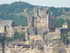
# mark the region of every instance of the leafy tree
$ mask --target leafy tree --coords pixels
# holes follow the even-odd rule
[[[20,32],[15,32],[13,39],[14,37],[14,41],[15,39],[18,40],[25,41],[25,32],[19,33]]]
[[[5,34],[1,35],[3,34],[0,34],[0,41],[2,44],[2,53],[5,53],[4,48],[5,48],[5,44],[6,36]]]
[[[19,33],[17,32],[16,31],[13,38],[16,39],[20,38],[19,37]]]
[[[25,40],[25,32],[19,33],[20,36],[20,40],[26,41]]]
[[[57,16],[61,15],[65,12],[62,11],[64,10],[60,8],[50,7],[49,6],[48,13],[52,13]]]
[[[62,27],[62,24],[66,21],[64,19],[60,18],[61,19],[56,19],[56,21],[55,19],[56,27],[60,28],[58,27]]]
[[[6,42],[14,41],[13,40],[13,38],[8,36],[6,36]]]
[[[62,34],[61,35],[61,40],[62,40],[64,44],[68,45],[69,40],[68,37],[68,32],[67,31]]]
[[[63,8],[64,11],[69,12],[70,10],[70,8],[65,8],[67,7]]]
[[[23,12],[25,8],[31,9],[35,7],[35,6],[32,5],[28,3],[24,2],[19,1],[21,2],[16,2],[9,4],[4,4],[0,5],[0,12],[1,12],[14,13],[15,12],[16,13]]]
[[[27,26],[28,25],[27,18],[28,17],[21,16],[17,16],[12,14],[10,15],[6,13],[1,13],[0,15],[0,19],[5,20],[14,20],[15,25],[22,25]],[[21,20],[21,21],[20,22],[20,20]]]

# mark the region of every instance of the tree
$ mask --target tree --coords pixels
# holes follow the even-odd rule
[[[25,41],[25,32],[21,32],[23,33],[19,33],[20,39],[21,41]]]
[[[6,36],[6,42],[8,42],[13,41],[13,37]]]
[[[5,44],[6,36],[5,34],[0,34],[0,41],[2,44],[2,52],[5,53],[5,50],[4,52],[5,48]]]
[[[63,32],[65,33],[61,34],[61,40],[62,40],[64,44],[68,45],[68,41],[69,41],[68,37],[68,33],[67,32]]]
[[[57,16],[61,15],[65,12],[62,11],[64,10],[60,8],[50,7],[49,6],[48,13],[52,13]]]
[[[62,27],[62,24],[66,21],[64,19],[60,18],[55,20],[56,26],[56,27],[60,28],[58,27]]]
[[[19,37],[19,33],[17,32],[16,31],[13,38],[16,39],[20,38]]]
[[[15,32],[14,37],[13,36],[14,40],[20,40],[25,41],[25,32],[19,33],[20,32]]]

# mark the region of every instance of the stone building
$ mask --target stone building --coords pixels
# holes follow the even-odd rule
[[[68,23],[66,21],[62,26],[62,28],[67,29],[68,29]]]
[[[24,43],[20,43],[14,44],[16,43],[10,43],[12,44],[7,44],[5,49],[5,53],[41,53],[41,50],[37,48],[32,48],[30,44],[29,45]]]
[[[66,51],[64,47],[64,46],[61,41],[57,40],[49,40],[45,43],[47,44],[44,44],[44,53],[66,53]]]
[[[61,34],[67,33],[69,28],[69,26],[67,22],[64,22],[61,28]]]
[[[0,20],[0,34],[6,33],[6,35],[11,37],[14,33],[14,27],[13,29],[14,25],[13,20]]]
[[[37,29],[37,33],[38,31],[38,30],[42,29],[43,32],[48,31],[54,31],[55,29],[55,16],[53,14],[49,14],[47,13],[47,9],[42,9],[42,10],[40,8],[34,9],[34,14],[29,16],[28,19],[28,26],[30,29],[31,33],[30,34],[32,34],[33,33],[34,35]]]

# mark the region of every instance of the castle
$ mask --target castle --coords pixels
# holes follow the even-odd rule
[[[39,35],[41,30],[44,34],[45,30],[47,32],[56,30],[55,29],[55,16],[51,13],[52,14],[48,14],[48,10],[49,9],[45,8],[41,10],[40,8],[35,8],[34,11],[34,13],[28,17],[28,25],[30,33],[31,34],[37,34],[38,33]]]

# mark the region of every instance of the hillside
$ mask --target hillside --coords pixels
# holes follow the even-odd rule
[[[0,12],[13,13],[23,12],[25,8],[28,8],[29,10],[33,8],[34,8],[34,6],[28,3],[24,2],[13,2],[15,3],[8,4],[4,4],[0,5]]]
[[[65,13],[57,17],[59,18],[66,19],[70,19],[70,12],[65,12]]]
[[[0,19],[7,20],[11,19],[14,20],[16,26],[17,25],[25,25],[26,27],[27,23],[27,16],[31,14],[30,12],[36,7],[38,6],[32,5],[31,4],[24,2],[22,2],[18,1],[20,2],[16,2],[9,4],[4,4],[0,5]],[[64,21],[62,20],[66,19],[70,19],[70,8],[58,8],[52,7],[48,7],[48,11],[47,11],[49,14],[52,13],[55,15],[58,20],[56,22],[57,25],[59,23],[60,26],[62,21],[63,24]],[[45,8],[43,5],[42,8]],[[60,22],[60,20],[61,20],[61,21]]]
[[[27,12],[28,12],[34,8],[35,6],[25,2],[13,2],[15,3],[8,4],[4,4],[0,5],[0,19],[6,19],[4,20],[10,19],[14,20],[16,26],[17,25],[27,25],[27,17],[25,17],[29,14],[27,13],[26,12],[24,13],[25,8],[26,10],[27,8]],[[22,14],[22,15],[21,16],[21,14]],[[25,22],[26,22],[26,23],[25,24]]]

